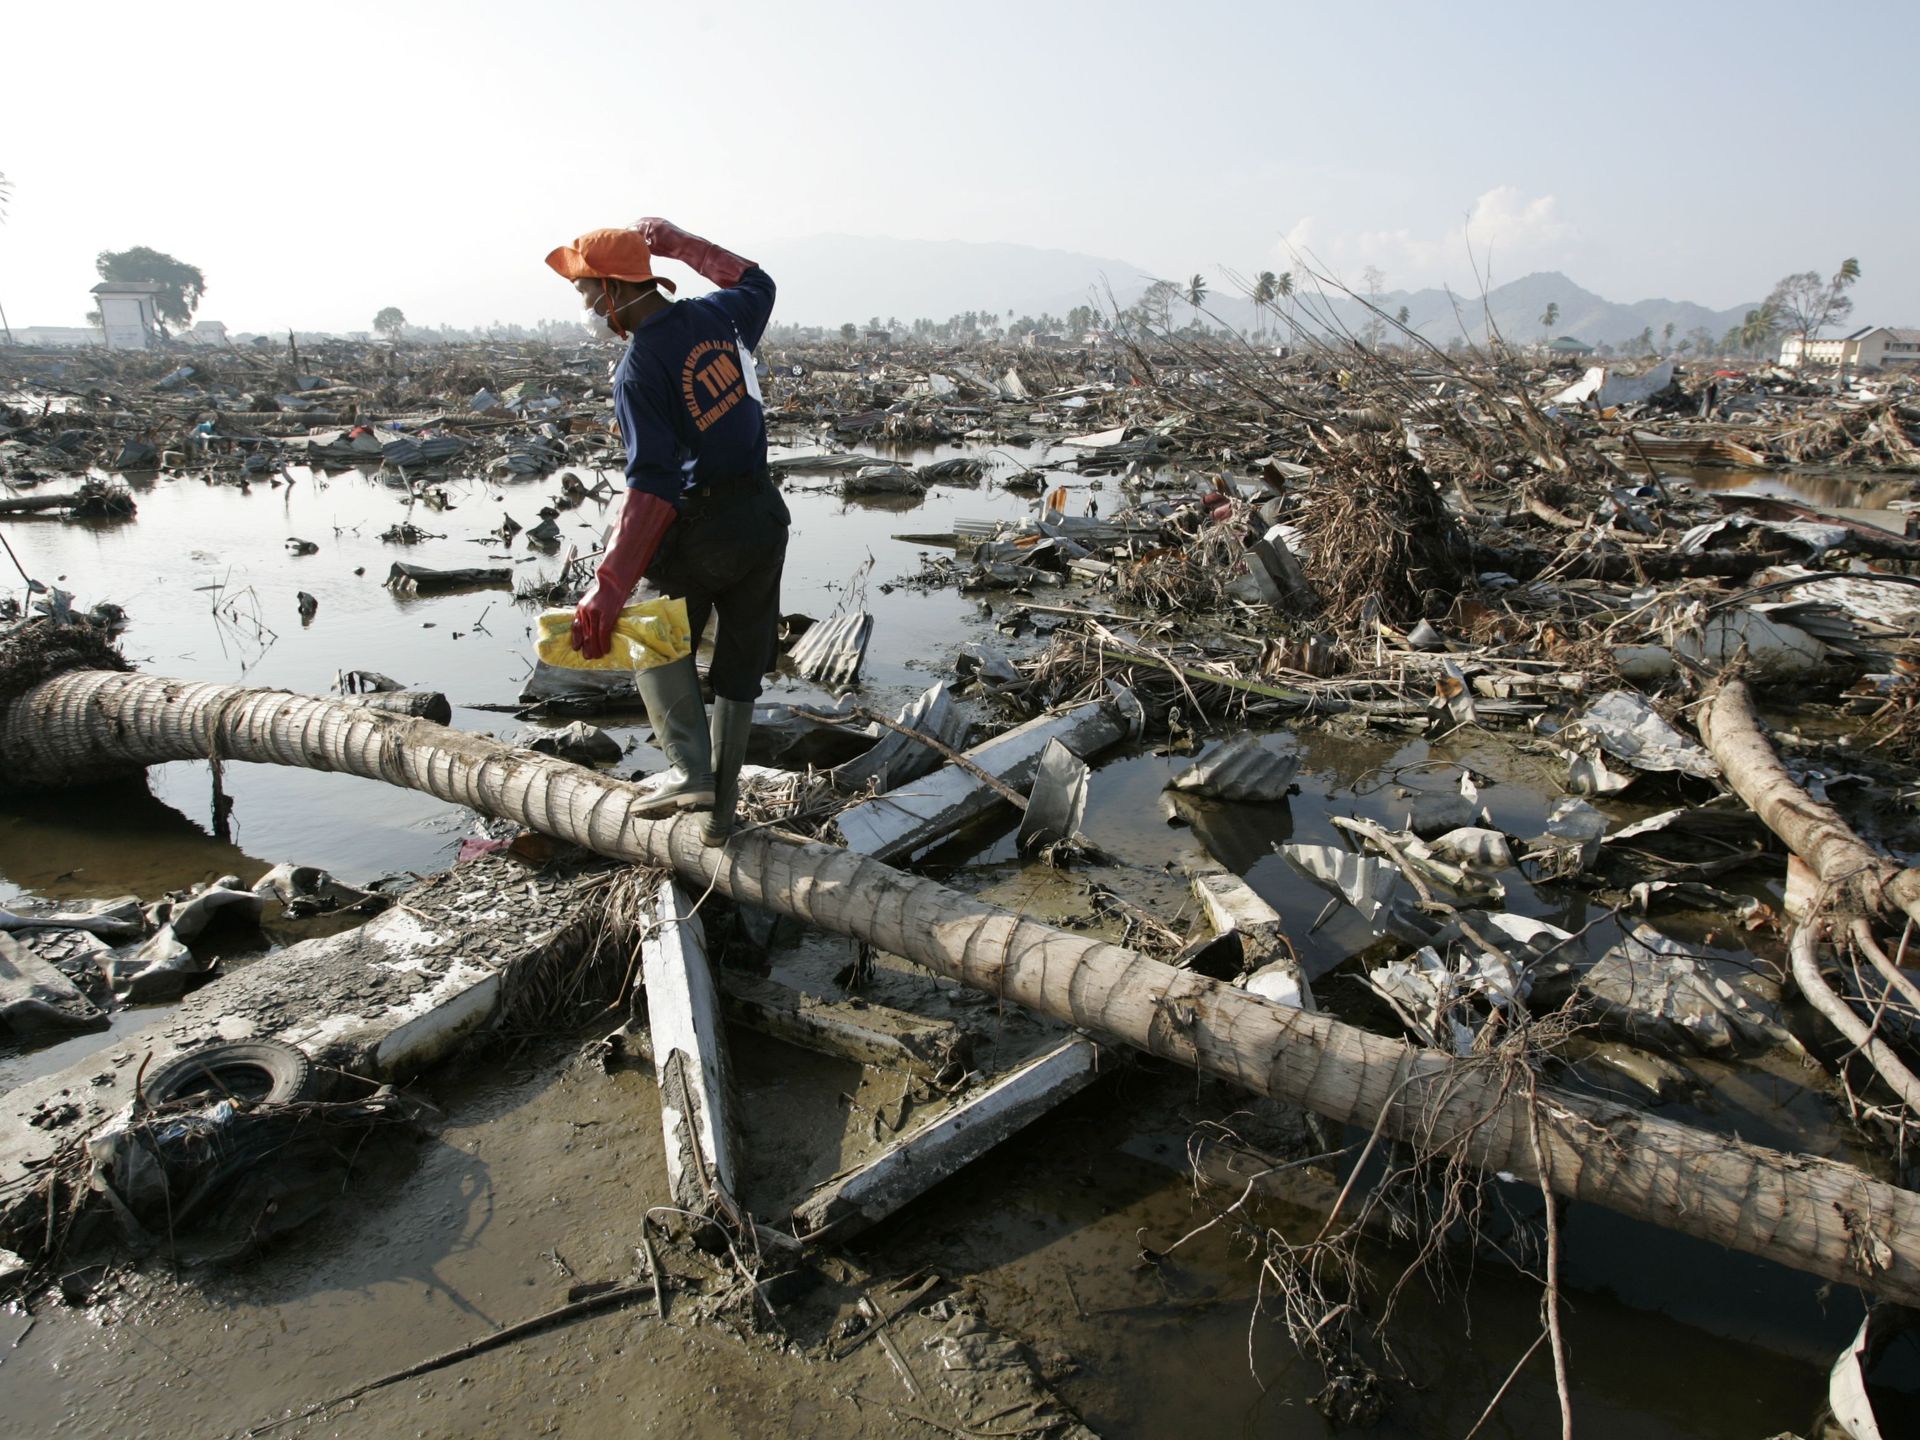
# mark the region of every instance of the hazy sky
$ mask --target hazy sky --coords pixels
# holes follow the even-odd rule
[[[210,282],[200,314],[239,329],[366,329],[376,309],[397,303],[416,324],[571,317],[575,301],[541,257],[582,230],[657,212],[766,262],[777,278],[780,239],[824,232],[1013,241],[1119,257],[1162,275],[1288,267],[1290,242],[1355,281],[1373,263],[1390,289],[1473,280],[1468,236],[1497,283],[1550,267],[1614,301],[1661,296],[1725,307],[1760,297],[1782,273],[1861,259],[1856,320],[1920,325],[1920,190],[1907,173],[1920,2],[1856,3],[1837,11],[1777,3],[1342,3],[855,4],[582,0],[282,4],[99,0],[10,6],[0,67],[0,168],[15,188],[0,238],[0,301],[14,325],[80,323],[97,251],[145,244],[199,264]],[[816,321],[802,297],[786,295],[788,318]]]

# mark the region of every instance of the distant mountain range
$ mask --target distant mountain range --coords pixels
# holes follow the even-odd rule
[[[1143,266],[1125,260],[1009,243],[907,240],[851,235],[820,235],[768,246],[762,258],[780,287],[776,321],[789,324],[835,326],[848,321],[864,326],[871,317],[908,324],[919,316],[940,320],[967,310],[1062,317],[1079,304],[1109,305],[1108,290],[1122,307],[1135,302],[1153,278]],[[1703,327],[1717,338],[1737,325],[1758,300],[1720,311],[1686,301],[1648,299],[1626,304],[1607,301],[1557,272],[1537,272],[1499,286],[1484,297],[1432,288],[1382,293],[1379,304],[1390,316],[1406,306],[1410,325],[1438,345],[1463,334],[1476,342],[1486,339],[1489,318],[1502,334],[1516,343],[1539,339],[1548,305],[1558,304],[1560,316],[1551,331],[1597,345],[1626,343],[1650,327],[1657,340],[1671,323],[1676,339]],[[1300,321],[1328,315],[1355,332],[1368,320],[1361,304],[1333,294],[1326,298],[1302,294],[1294,310]],[[1223,322],[1248,331],[1260,323],[1252,305],[1211,275],[1213,290],[1205,306]],[[1176,303],[1173,321],[1182,324],[1188,310]]]
[[[1076,306],[1093,304],[1109,281],[1124,306],[1136,299],[1152,278],[1139,266],[1127,261],[1010,243],[904,240],[848,235],[820,235],[768,246],[759,258],[779,285],[776,322],[803,325],[865,324],[870,317],[907,323],[922,317],[939,321],[970,311],[1063,317]]]
[[[1524,343],[1538,339],[1546,328],[1540,322],[1550,305],[1558,305],[1558,317],[1550,332],[1555,336],[1571,336],[1592,345],[1629,342],[1650,327],[1657,341],[1670,323],[1676,340],[1700,327],[1717,339],[1740,322],[1759,300],[1721,311],[1689,302],[1654,298],[1626,304],[1604,300],[1558,272],[1538,272],[1493,288],[1483,297],[1431,289],[1385,292],[1377,303],[1389,316],[1406,306],[1409,325],[1432,342],[1443,345],[1459,335],[1478,342],[1487,338],[1489,323],[1511,342]],[[1300,313],[1330,315],[1357,333],[1369,320],[1363,305],[1342,296],[1329,296],[1327,300],[1301,298]],[[1239,302],[1233,323],[1252,323],[1251,303]]]

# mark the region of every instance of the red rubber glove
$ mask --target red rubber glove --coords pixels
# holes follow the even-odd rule
[[[659,217],[646,217],[635,223],[654,255],[680,261],[709,281],[724,288],[736,285],[747,269],[754,267],[755,263],[732,253]]]
[[[593,581],[577,605],[570,636],[574,649],[587,659],[598,659],[609,652],[613,629],[634,588],[647,571],[666,532],[678,517],[674,505],[645,490],[629,489],[613,534]]]

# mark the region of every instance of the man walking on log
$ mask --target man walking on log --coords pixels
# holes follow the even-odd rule
[[[638,583],[642,599],[683,598],[696,651],[710,614],[719,620],[708,674],[715,700],[710,731],[693,656],[637,673],[636,683],[669,768],[648,781],[636,813],[647,817],[710,806],[705,841],[722,845],[731,834],[754,701],[774,660],[780,583],[791,517],[768,475],[766,427],[751,351],[761,340],[775,298],[775,283],[756,264],[652,216],[628,228],[595,230],[550,253],[546,263],[580,291],[589,329],[629,341],[613,381],[615,412],[628,452],[626,496],[595,579],[575,609],[573,646],[589,660],[607,654],[615,624]],[[720,288],[709,296],[674,303],[671,282],[652,274],[654,256],[681,261]]]

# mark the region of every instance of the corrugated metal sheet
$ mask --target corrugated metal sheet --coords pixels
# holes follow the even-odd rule
[[[1255,736],[1244,734],[1211,749],[1194,764],[1173,778],[1170,787],[1191,793],[1224,800],[1272,803],[1285,800],[1300,762],[1297,756],[1277,754],[1264,748]]]
[[[851,686],[856,682],[872,632],[873,618],[869,612],[860,611],[817,622],[809,628],[793,648],[791,656],[802,678],[831,687]]]
[[[1023,854],[1073,837],[1084,819],[1088,787],[1088,766],[1057,738],[1050,739],[1042,754],[1017,837],[1017,846]]]
[[[896,731],[885,729],[873,747],[862,755],[835,768],[831,774],[836,786],[857,791],[870,786],[877,791],[885,791],[919,778],[946,762],[942,754]],[[942,681],[922,694],[896,716],[898,722],[941,742],[950,749],[958,749],[968,726],[953,701],[947,682]]]

